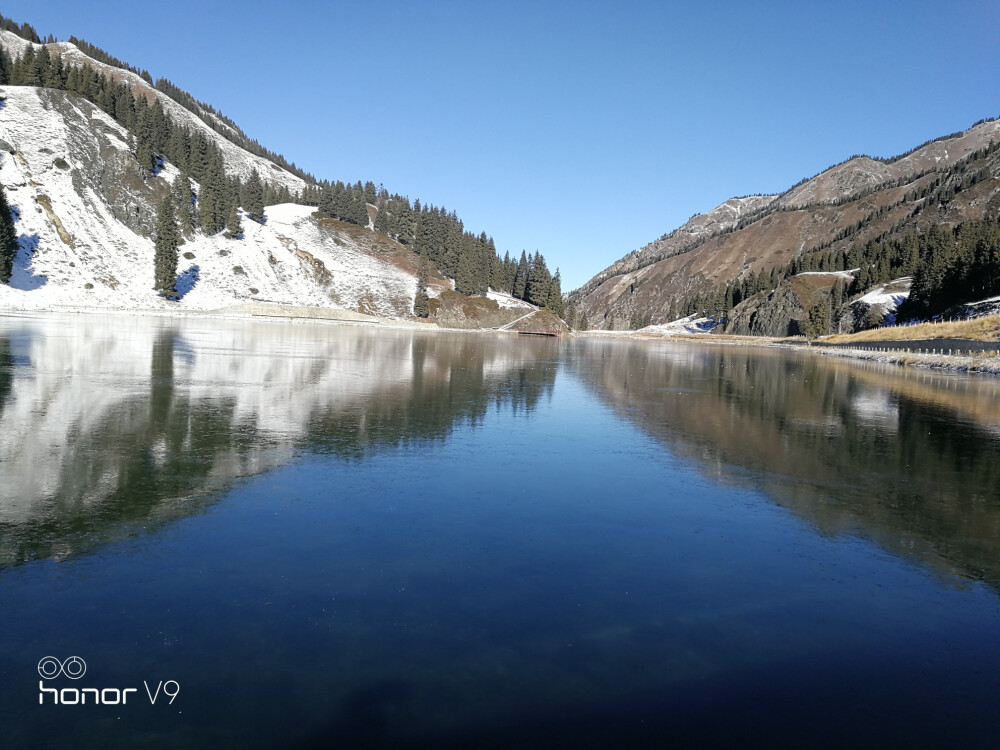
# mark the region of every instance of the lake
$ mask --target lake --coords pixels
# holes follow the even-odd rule
[[[775,350],[651,341],[376,330],[279,321],[53,315],[0,318],[0,748],[709,747],[997,747],[1000,732],[1000,382]]]

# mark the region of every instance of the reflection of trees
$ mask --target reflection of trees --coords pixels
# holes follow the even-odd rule
[[[235,477],[263,472],[287,462],[298,447],[356,457],[384,447],[444,440],[459,423],[478,424],[491,405],[530,409],[554,385],[555,363],[532,366],[541,345],[527,346],[508,337],[452,336],[346,330],[299,335],[304,353],[293,357],[271,354],[271,343],[287,343],[280,327],[248,340],[254,351],[216,350],[170,326],[140,332],[128,356],[104,366],[122,370],[97,377],[98,389],[106,381],[115,384],[94,394],[94,404],[68,404],[50,396],[74,376],[63,376],[66,361],[87,361],[85,347],[108,347],[107,338],[71,337],[34,359],[52,358],[15,371],[8,338],[0,338],[0,398],[21,399],[21,409],[6,424],[32,440],[32,428],[15,420],[37,418],[38,387],[17,393],[15,378],[53,379],[42,389],[54,404],[52,419],[64,433],[35,450],[8,451],[5,470],[21,472],[21,485],[40,493],[34,498],[13,497],[0,486],[0,567],[40,557],[69,555],[194,512]],[[10,456],[55,453],[46,482],[35,482],[30,467]],[[149,369],[128,376],[143,353]],[[30,332],[41,342],[45,330]]]
[[[827,533],[861,531],[895,552],[922,558],[936,566],[985,580],[1000,589],[1000,464],[996,461],[1000,412],[997,382],[865,368],[814,357],[734,348],[670,347],[589,340],[582,343],[592,368],[582,370],[585,381],[620,413],[677,452],[731,482],[750,482]]]
[[[175,396],[172,375],[176,332],[167,329],[158,335],[153,345],[148,394],[123,395],[112,410],[107,410],[84,432],[73,428],[66,438],[72,449],[66,450],[49,498],[37,506],[44,510],[21,523],[1,524],[0,563],[9,563],[56,555],[63,556],[111,539],[127,536],[151,522],[155,524],[190,512],[199,505],[195,497],[210,479],[220,453],[245,454],[252,446],[246,435],[231,430],[231,398],[202,403],[183,394]]]
[[[0,336],[0,414],[2,414],[3,408],[9,394],[13,378],[14,361],[11,353],[10,338]]]
[[[420,336],[412,338],[412,376],[391,390],[391,397],[366,400],[362,408],[338,411],[320,411],[312,418],[307,435],[311,448],[352,456],[373,448],[446,439],[458,423],[478,424],[492,403],[498,408],[508,403],[514,410],[532,410],[542,396],[551,391],[555,377],[556,363],[520,358],[532,348],[511,349],[519,356],[499,372],[488,366],[498,344],[509,349],[512,343],[490,337],[465,335],[460,337]]]

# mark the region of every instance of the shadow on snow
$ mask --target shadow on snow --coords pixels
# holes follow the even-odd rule
[[[177,276],[175,287],[177,294],[176,299],[180,300],[196,286],[200,276],[200,268],[197,264],[192,266]]]
[[[19,235],[18,240],[18,248],[14,259],[12,273],[8,283],[10,287],[25,291],[31,291],[39,288],[47,283],[47,275],[36,275],[31,268],[31,264],[34,253],[39,243],[39,234]]]

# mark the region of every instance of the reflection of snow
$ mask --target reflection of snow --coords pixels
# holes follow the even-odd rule
[[[107,447],[108,436],[118,429],[132,436],[150,435],[152,391],[169,381],[180,396],[167,399],[171,410],[196,409],[217,415],[231,432],[261,435],[260,444],[244,453],[226,450],[212,457],[211,477],[224,478],[256,472],[290,456],[320,414],[333,423],[356,420],[368,410],[384,408],[387,398],[406,400],[418,365],[423,383],[449,383],[453,367],[467,367],[468,360],[449,345],[431,346],[408,331],[361,331],[343,326],[251,320],[194,320],[132,315],[42,315],[26,317],[0,315],[0,340],[7,339],[14,368],[0,411],[0,524],[25,522],[54,512],[53,497],[70,497],[80,507],[101,502],[118,489],[125,478],[125,455]],[[506,346],[489,347],[478,361],[485,376],[499,382],[534,357],[529,349],[505,337]],[[152,465],[163,465],[169,445],[158,438],[149,444]]]
[[[860,422],[885,429],[895,431],[898,425],[899,415],[898,405],[889,392],[881,389],[866,391],[855,396],[852,400],[851,405]]]
[[[31,268],[33,255],[39,244],[39,236],[35,234],[30,236],[22,235],[18,238],[18,249],[13,264],[12,274],[8,283],[11,288],[28,291],[40,288],[47,282],[47,275],[36,275]]]

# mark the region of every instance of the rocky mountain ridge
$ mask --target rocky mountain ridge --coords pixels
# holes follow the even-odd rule
[[[1000,121],[982,121],[966,131],[931,141],[901,156],[885,160],[858,155],[796,185],[780,195],[732,199],[703,215],[697,215],[677,230],[622,258],[569,295],[569,299],[596,328],[626,328],[641,323],[662,323],[690,313],[685,301],[751,275],[782,267],[811,251],[832,248],[841,250],[900,229],[938,223],[946,225],[981,216],[996,207],[1000,185],[1000,161],[995,154],[970,167],[987,174],[987,178],[967,191],[960,173],[971,155],[1000,140]],[[943,202],[935,199],[950,180],[955,189]]]

